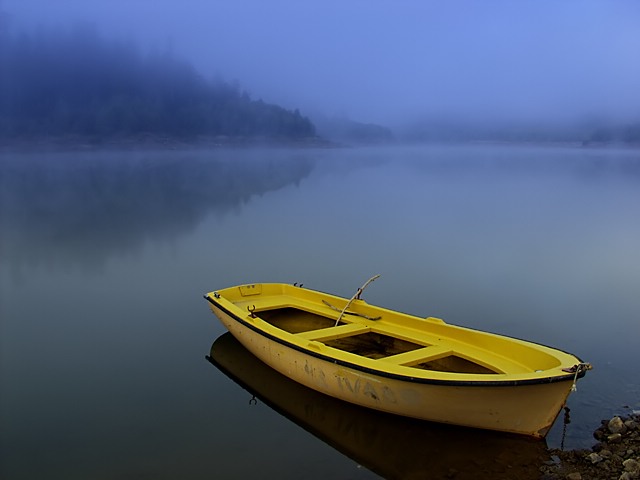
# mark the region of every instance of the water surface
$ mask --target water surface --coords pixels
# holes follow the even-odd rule
[[[206,291],[246,282],[301,282],[308,287],[349,297],[369,276],[383,274],[364,294],[369,303],[548,344],[574,353],[595,366],[570,398],[571,422],[565,429],[560,418],[547,439],[547,446],[589,447],[600,418],[640,408],[640,386],[637,378],[640,301],[640,154],[633,150],[469,146],[297,150],[227,150],[179,152],[4,154],[0,158],[0,411],[1,471],[4,478],[198,477],[203,478],[373,478],[392,475],[400,454],[377,455],[373,463],[356,448],[370,438],[372,448],[382,445],[380,438],[416,428],[425,439],[424,449],[406,453],[402,463],[465,476],[478,457],[461,455],[471,440],[487,455],[511,464],[530,465],[540,454],[539,447],[501,436],[387,419],[351,411],[339,419],[353,419],[355,427],[326,433],[308,426],[311,420],[275,404],[268,394],[254,396],[204,358],[224,331],[200,296]],[[338,411],[314,397],[306,401],[313,411]],[[496,478],[510,478],[506,469],[490,472]]]

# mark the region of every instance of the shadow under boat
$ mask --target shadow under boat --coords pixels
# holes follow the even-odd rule
[[[373,472],[388,479],[437,478],[473,479],[480,478],[513,479],[539,479],[541,465],[550,459],[545,442],[507,434],[431,423],[378,412],[335,399],[298,384],[264,364],[249,352],[229,333],[225,333],[213,342],[208,360],[231,379],[273,409],[337,450]]]

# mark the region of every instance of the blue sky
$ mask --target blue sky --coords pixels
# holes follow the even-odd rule
[[[552,119],[562,121],[594,116],[626,120],[640,117],[640,2],[575,0],[559,1],[486,1],[296,0],[0,0],[0,6],[8,15],[10,28],[17,30],[46,26],[65,26],[80,22],[93,23],[105,37],[132,39],[143,48],[168,48],[192,62],[203,75],[235,79],[255,97],[307,112],[346,115],[357,120],[391,124],[426,116],[446,116],[471,119],[524,120]]]

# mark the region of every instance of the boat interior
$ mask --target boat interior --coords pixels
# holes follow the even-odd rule
[[[420,369],[444,372],[479,374],[496,374],[516,371],[523,371],[524,367],[519,365],[504,366],[505,359],[496,359],[492,362],[490,356],[485,352],[477,358],[473,357],[470,348],[464,349],[454,345],[450,342],[438,341],[434,338],[432,343],[425,341],[420,343],[404,338],[382,328],[378,328],[364,323],[342,320],[336,324],[338,317],[337,312],[334,318],[292,307],[286,307],[258,311],[256,315],[273,326],[306,340],[319,342],[329,347],[364,357]],[[354,313],[348,313],[346,319]]]

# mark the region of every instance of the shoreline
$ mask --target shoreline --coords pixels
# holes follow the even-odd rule
[[[220,135],[199,135],[191,137],[180,137],[151,133],[140,133],[140,134],[106,138],[90,136],[68,135],[61,135],[6,138],[0,138],[0,153],[91,152],[142,151],[170,151],[233,148],[325,148],[332,149],[339,148],[405,146],[409,147],[422,146],[474,146],[523,147],[555,147],[596,150],[613,148],[617,149],[640,150],[640,143],[589,143],[564,141],[559,142],[509,141],[497,141],[480,140],[452,142],[406,142],[398,141],[387,143],[347,143],[330,140],[318,136],[297,138],[259,137],[235,137]]]
[[[640,411],[633,410],[632,414],[616,416],[608,420],[602,420],[600,426],[594,431],[593,436],[597,443],[590,449],[580,449],[566,450],[555,448],[547,449],[551,459],[547,461],[540,467],[541,479],[546,480],[565,480],[608,479],[625,480],[640,479]]]
[[[7,139],[0,139],[0,153],[82,152],[155,150],[162,151],[200,149],[235,148],[336,148],[341,146],[320,137],[285,138],[210,136],[202,135],[191,137],[177,137],[158,134],[142,133],[137,135],[105,138],[73,135],[64,136],[50,136],[22,137]]]

